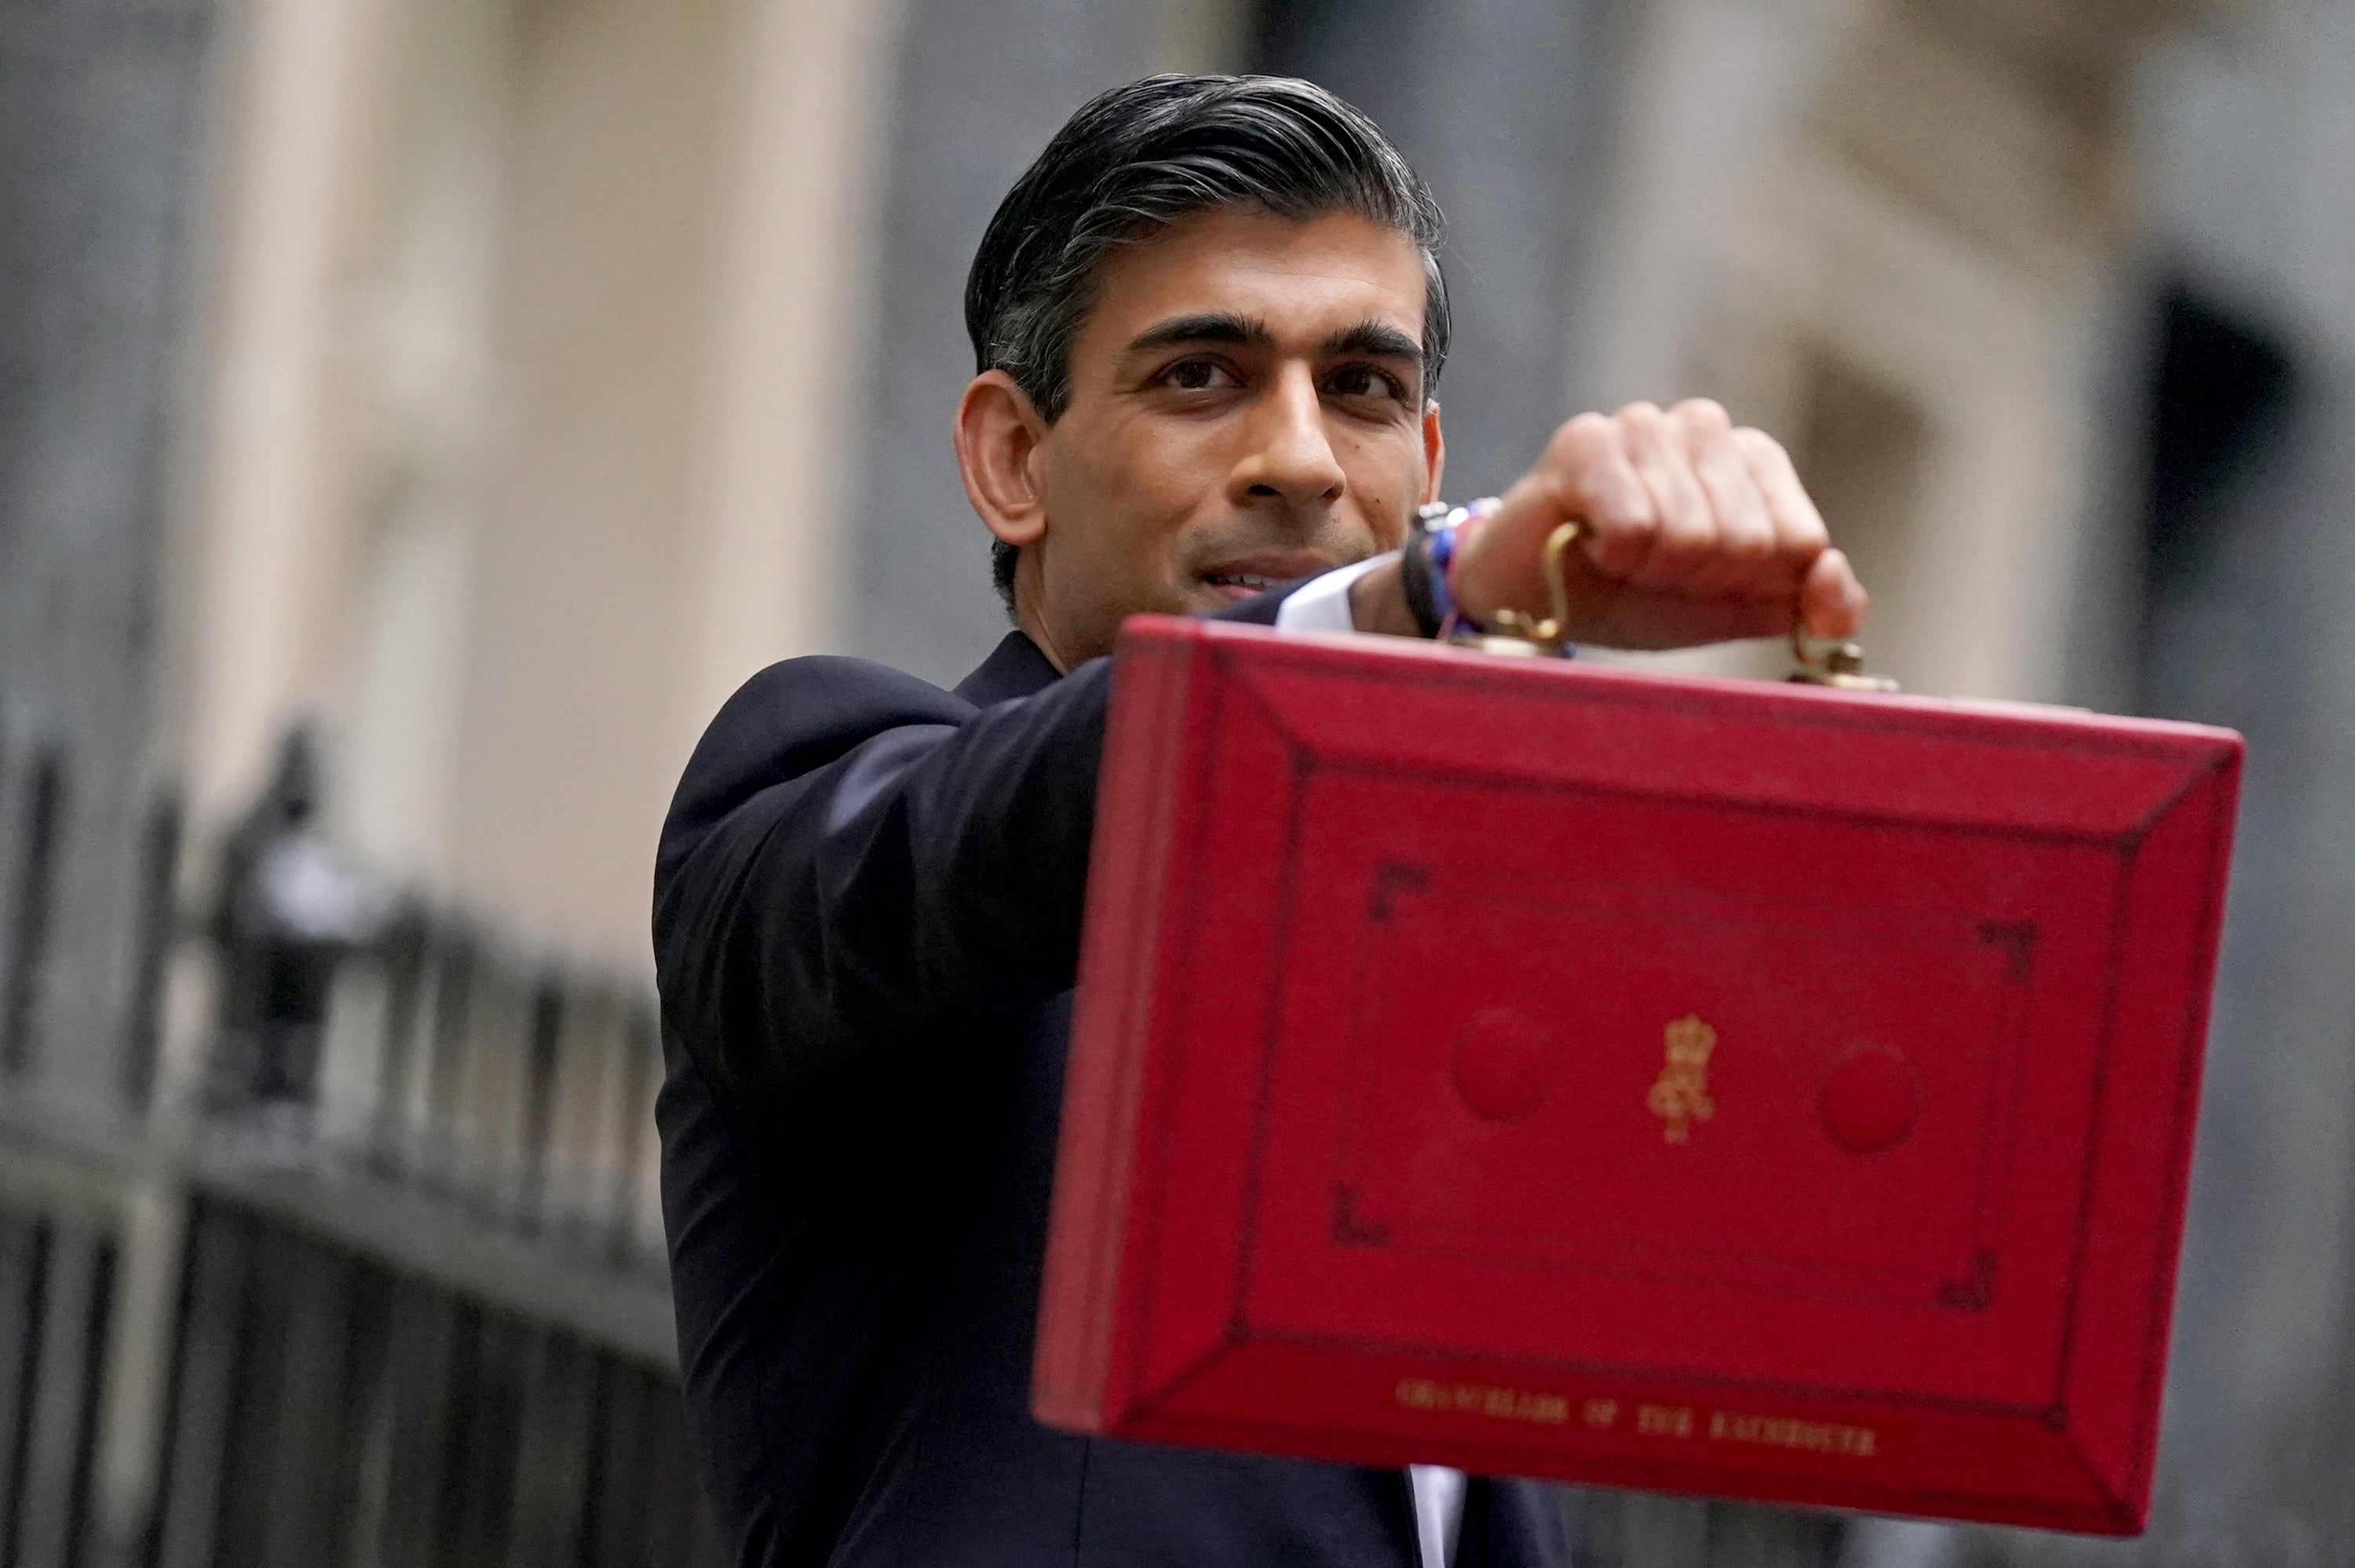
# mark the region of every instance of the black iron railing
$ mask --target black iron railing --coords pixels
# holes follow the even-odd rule
[[[726,1561],[694,1474],[678,1396],[656,1191],[652,1110],[660,1057],[645,984],[519,950],[476,923],[361,885],[371,918],[306,949],[301,932],[222,915],[229,893],[176,907],[180,816],[167,799],[148,821],[123,943],[130,1024],[120,1041],[62,1040],[43,1027],[65,856],[66,753],[0,758],[0,1568],[424,1568],[441,1564],[699,1567]],[[62,1075],[48,1069],[94,1047],[113,1058],[112,1073]]]

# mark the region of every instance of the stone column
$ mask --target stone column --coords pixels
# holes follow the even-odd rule
[[[711,417],[705,438],[687,600],[695,626],[677,709],[697,731],[751,673],[776,658],[834,649],[853,612],[845,595],[854,529],[844,521],[859,477],[844,455],[859,450],[873,362],[877,143],[888,123],[901,7],[891,0],[740,0],[731,12],[743,44],[725,137],[722,232],[710,340]]]

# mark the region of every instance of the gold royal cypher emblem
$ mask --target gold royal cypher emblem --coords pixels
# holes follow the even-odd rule
[[[1663,1136],[1666,1142],[1680,1144],[1689,1140],[1690,1123],[1710,1119],[1716,1107],[1708,1091],[1707,1067],[1717,1039],[1715,1030],[1694,1014],[1668,1023],[1665,1031],[1665,1060],[1659,1075],[1650,1087],[1646,1102],[1650,1110],[1664,1120]]]

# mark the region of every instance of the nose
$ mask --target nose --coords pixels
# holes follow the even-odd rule
[[[1250,426],[1250,450],[1233,472],[1234,500],[1241,506],[1264,506],[1278,501],[1295,514],[1321,511],[1339,501],[1347,478],[1328,439],[1322,403],[1307,366],[1286,366],[1260,403]]]

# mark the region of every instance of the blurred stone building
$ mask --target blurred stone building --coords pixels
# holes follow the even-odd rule
[[[970,359],[958,307],[971,248],[1009,180],[1085,96],[1150,69],[1261,69],[1324,80],[1389,125],[1451,212],[1459,339],[1445,387],[1453,495],[1500,489],[1574,410],[1706,391],[1786,439],[1874,593],[1873,662],[1923,692],[2067,701],[2236,725],[2252,737],[2249,791],[2182,1296],[2158,1526],[2118,1546],[1601,1495],[1566,1497],[1595,1563],[2344,1562],[2355,1548],[2355,7],[2341,0],[36,0],[0,17],[0,1562],[398,1560],[401,1499],[508,1562],[575,1554],[624,1529],[528,1453],[538,1430],[607,1433],[606,1476],[658,1469],[671,1426],[643,1102],[646,903],[654,834],[687,748],[729,690],[772,659],[837,649],[954,678],[1004,627],[946,435]],[[396,916],[340,969],[324,1018],[315,1157],[293,1174],[214,1128],[197,1093],[220,1050],[219,852],[298,725],[317,738],[320,837]],[[382,1388],[496,1384],[460,1425],[497,1429],[486,1492],[415,1458],[423,1420]],[[254,1434],[352,1457],[304,1472],[307,1505],[262,1508],[213,1447]],[[646,1483],[631,1540],[695,1511],[677,1475]],[[255,1283],[293,1267],[342,1281],[306,1306]],[[1683,656],[1686,665],[1774,673],[1772,647]],[[326,1378],[359,1414],[303,1436]]]

